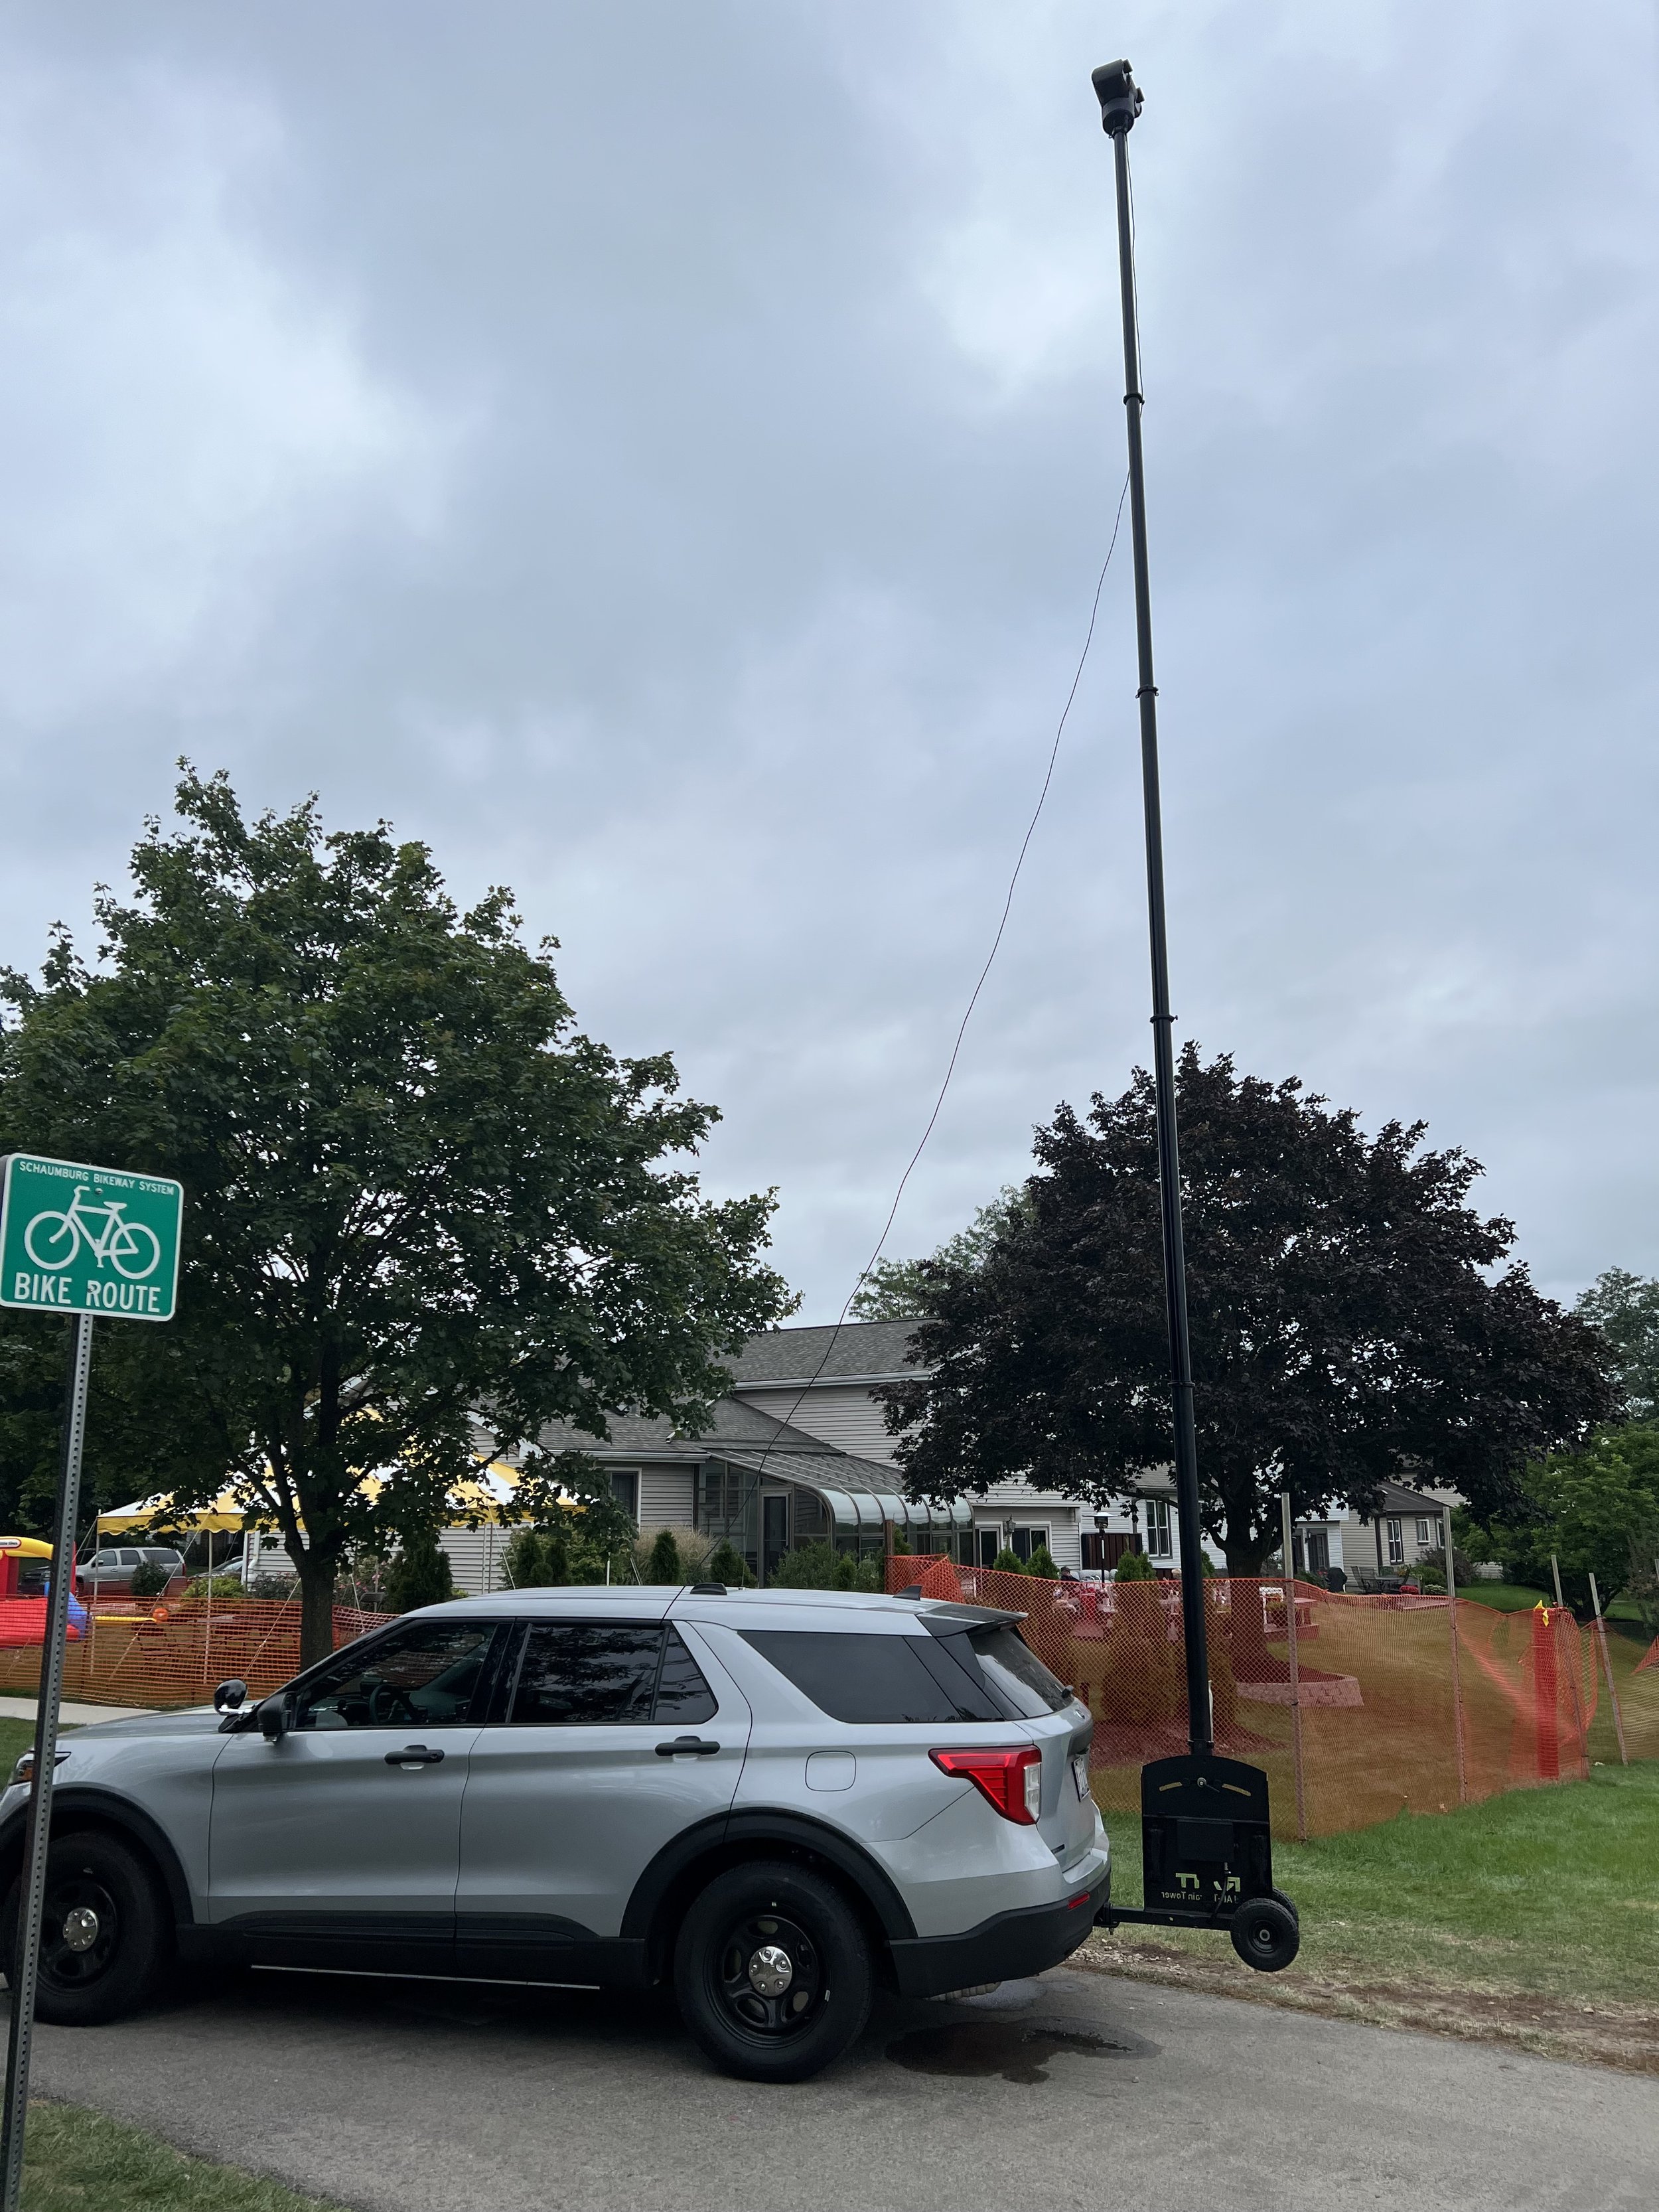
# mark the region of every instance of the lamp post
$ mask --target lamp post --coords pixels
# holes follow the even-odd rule
[[[1157,725],[1141,427],[1142,407],[1127,137],[1144,104],[1127,61],[1118,61],[1095,69],[1091,79],[1114,153],[1126,386],[1125,400],[1137,641],[1138,681],[1151,954],[1155,1097],[1169,1346],[1190,1753],[1196,1758],[1213,1752],[1191,1358],[1185,1267],[1167,945]]]

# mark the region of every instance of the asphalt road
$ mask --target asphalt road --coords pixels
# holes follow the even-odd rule
[[[967,2002],[887,2004],[856,2051],[815,2083],[769,2089],[712,2075],[664,2006],[580,1995],[258,1973],[105,2030],[38,2032],[35,2087],[149,2126],[178,2143],[373,2212],[963,2212],[963,2208],[1212,2212],[1556,2209],[1650,2208],[1659,2171],[1659,2086],[1654,2081],[1065,1970]]]

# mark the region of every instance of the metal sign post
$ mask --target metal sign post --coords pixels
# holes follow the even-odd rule
[[[177,1182],[16,1153],[5,1159],[0,1189],[0,1305],[33,1311],[66,1311],[70,1316],[70,1344],[56,1498],[52,1555],[15,1948],[4,1963],[10,1984],[10,2027],[0,2142],[0,2212],[17,2212],[21,2197],[33,2028],[45,1917],[53,1783],[74,1562],[94,1316],[165,1322],[175,1312],[184,1191]]]

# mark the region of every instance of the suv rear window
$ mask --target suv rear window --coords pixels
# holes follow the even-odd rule
[[[862,1632],[743,1631],[744,1640],[830,1718],[854,1724],[987,1723],[1006,1718],[976,1671],[971,1674],[934,1638]]]
[[[989,1682],[1020,1717],[1033,1718],[1063,1710],[1073,1702],[1073,1692],[1060,1681],[1022,1640],[1014,1628],[1004,1624],[970,1629],[968,1640]]]

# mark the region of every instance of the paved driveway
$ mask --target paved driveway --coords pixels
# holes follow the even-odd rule
[[[836,2212],[1089,2208],[1089,2212],[1277,2212],[1494,2208],[1650,2208],[1659,2170],[1659,2082],[1063,1969],[966,2003],[887,2004],[855,2052],[816,2082],[779,2090],[711,2075],[665,2007],[598,1996],[260,1973],[111,2029],[39,2033],[37,2087],[149,2125],[178,2142],[375,2212]]]

